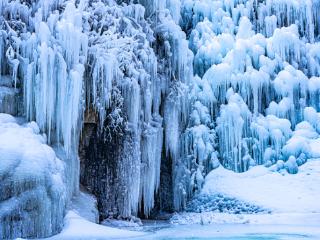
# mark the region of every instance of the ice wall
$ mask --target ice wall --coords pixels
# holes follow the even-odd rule
[[[81,160],[81,181],[97,195],[102,217],[122,217],[127,218],[140,212],[147,217],[154,206],[155,199],[160,183],[160,165],[162,156],[172,159],[172,164],[174,196],[173,202],[176,209],[183,207],[187,198],[189,172],[183,160],[182,141],[181,135],[186,125],[189,107],[186,95],[192,78],[192,54],[189,49],[185,34],[178,25],[180,18],[180,1],[141,2],[142,6],[126,1],[38,1],[32,3],[16,1],[1,1],[2,21],[1,30],[1,75],[11,76],[11,87],[18,89],[23,88],[24,115],[27,119],[37,121],[41,131],[46,134],[49,144],[54,145],[57,153],[66,163],[66,173],[68,181],[66,185],[68,199],[78,191],[79,174],[78,144],[80,139],[89,139],[82,147],[84,159]],[[94,124],[88,136],[80,135],[83,124]],[[105,154],[113,150],[117,154],[111,158],[111,154]],[[113,149],[101,147],[107,145],[113,146]]]
[[[142,5],[135,4],[119,6],[97,2],[89,3],[89,13],[86,17],[85,29],[96,29],[89,32],[88,67],[85,72],[86,100],[87,109],[94,109],[99,119],[97,134],[104,137],[104,143],[97,141],[88,146],[85,155],[90,158],[101,151],[101,145],[107,144],[113,146],[114,140],[118,141],[120,151],[115,157],[111,153],[112,149],[106,148],[106,153],[103,158],[110,159],[110,165],[103,167],[93,161],[83,163],[93,175],[101,167],[107,171],[118,170],[110,174],[110,178],[104,175],[97,178],[106,182],[106,186],[102,186],[89,180],[90,173],[83,171],[83,181],[89,185],[92,184],[96,192],[101,192],[100,188],[116,189],[123,188],[123,197],[112,198],[113,190],[106,197],[104,192],[102,197],[112,201],[106,204],[102,202],[105,217],[118,215],[127,218],[140,212],[143,216],[148,216],[154,205],[157,192],[160,185],[161,157],[172,158],[173,186],[175,192],[173,201],[175,209],[180,209],[186,201],[187,173],[184,165],[181,147],[181,134],[186,124],[188,113],[188,100],[186,96],[192,77],[192,54],[189,49],[185,34],[177,24],[180,18],[171,17],[180,15],[179,1],[160,1],[152,3],[140,1]],[[86,110],[85,117],[91,118],[92,112]],[[90,147],[94,149],[100,149],[90,153]],[[145,19],[146,17],[150,19],[150,24]],[[181,181],[183,176],[186,180]]]
[[[162,117],[159,112],[160,92],[155,92],[159,83],[157,76],[157,60],[150,43],[154,39],[152,30],[144,18],[145,10],[141,5],[125,5],[121,6],[98,2],[94,2],[87,8],[89,13],[85,18],[86,30],[95,29],[88,32],[88,67],[85,72],[86,102],[86,109],[85,118],[95,114],[97,126],[94,130],[92,142],[85,146],[85,157],[81,174],[81,181],[99,195],[99,200],[103,217],[118,217],[128,218],[142,210],[147,216],[154,204],[154,195],[158,188],[160,179],[160,165],[163,134],[162,129]]]
[[[158,66],[157,71],[161,92],[159,92],[159,87],[154,90],[161,99],[156,107],[163,117],[164,139],[164,147],[162,151],[166,154],[162,158],[165,164],[172,164],[172,185],[173,199],[163,201],[172,201],[172,210],[179,210],[184,208],[186,201],[192,192],[189,185],[190,172],[186,162],[184,161],[183,138],[183,133],[187,123],[190,109],[188,95],[189,87],[192,81],[193,71],[192,60],[193,62],[193,54],[189,49],[185,34],[177,23],[180,21],[180,1],[167,0],[163,6],[158,8],[157,13],[153,18],[151,27],[154,29],[156,41],[154,47],[158,60]],[[146,4],[147,14],[150,5]],[[168,179],[163,179],[163,181],[171,181]]]
[[[66,180],[66,202],[78,189],[79,180],[97,195],[101,217],[122,217],[127,219],[134,215],[148,216],[156,204],[170,206],[169,210],[183,210],[189,197],[201,188],[206,174],[220,164],[239,173],[257,164],[264,164],[276,170],[284,168],[294,174],[306,160],[318,156],[316,146],[320,129],[318,125],[319,116],[320,60],[318,12],[320,5],[319,1],[285,0],[218,0],[115,1],[111,0],[73,1],[13,1],[1,0],[0,5],[0,110],[13,114],[21,114],[17,96],[22,95],[24,114],[28,121],[36,121],[39,127],[64,163]],[[78,159],[79,141],[80,145],[80,160]]]
[[[66,206],[73,194],[77,193],[79,184],[79,165],[77,153],[78,140],[82,108],[82,100],[84,64],[87,44],[86,37],[82,30],[82,14],[81,3],[76,7],[73,2],[62,3],[58,1],[39,1],[30,3],[17,1],[1,1],[1,40],[0,44],[1,54],[0,82],[1,88],[0,95],[3,95],[1,102],[2,106],[1,111],[16,115],[24,115],[28,121],[35,120],[41,131],[45,135],[39,140],[41,144],[36,145],[30,135],[26,135],[26,139],[20,139],[27,130],[11,131],[12,146],[3,145],[3,152],[9,151],[9,158],[1,160],[1,167],[8,160],[12,169],[7,168],[3,174],[4,179],[1,183],[2,201],[1,236],[5,238],[24,237],[44,237],[49,236],[60,231],[63,225],[63,219]],[[55,146],[56,153],[63,162],[56,163],[56,156],[52,149],[47,150],[42,147],[45,142]],[[10,156],[15,147],[19,155],[13,155],[20,161],[16,162]],[[27,141],[23,145],[18,141]],[[34,164],[37,168],[33,168],[30,164]],[[20,104],[24,110],[20,111]],[[18,96],[23,95],[23,100]],[[63,11],[59,13],[58,8]]]
[[[309,113],[313,112],[315,117],[319,108],[318,101],[319,95],[317,82],[319,78],[318,67],[319,61],[316,56],[320,53],[317,49],[319,37],[318,24],[319,1],[284,1],[280,0],[268,1],[242,1],[184,0],[181,7],[181,27],[188,33],[189,45],[195,56],[193,65],[195,74],[200,77],[195,77],[191,104],[196,110],[190,114],[189,128],[204,125],[208,126],[191,134],[191,139],[202,137],[201,141],[208,135],[218,135],[212,145],[216,148],[218,159],[222,165],[237,172],[242,172],[255,165],[262,164],[269,166],[274,164],[288,161],[287,168],[290,173],[296,172],[294,162],[304,162],[308,153],[307,148],[316,155],[314,150],[310,150],[315,137],[310,125],[304,123]],[[199,151],[206,152],[203,142],[197,142],[190,141],[187,145],[189,150],[185,161],[189,161],[190,155],[198,163],[210,160],[210,154],[198,154]],[[298,142],[306,146],[297,151],[293,150]],[[314,118],[309,118],[309,123],[318,121]],[[310,132],[310,140],[306,137],[305,132]],[[207,123],[203,122],[203,116],[207,116]],[[202,178],[208,170],[202,170]]]

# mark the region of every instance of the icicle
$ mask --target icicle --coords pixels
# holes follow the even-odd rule
[[[244,163],[243,159],[243,153],[242,149],[244,145],[244,138],[248,136],[249,127],[248,125],[251,119],[251,114],[249,110],[246,105],[238,94],[234,94],[232,89],[229,89],[227,93],[228,105],[221,105],[220,115],[217,121],[217,131],[219,139],[219,147],[220,151],[223,165],[228,168],[232,169],[237,172],[246,170],[249,166]]]
[[[163,136],[162,132],[161,121],[159,122],[153,122],[153,125],[148,125],[144,131],[142,136],[142,140],[141,145],[142,146],[141,153],[141,177],[140,204],[143,200],[144,212],[148,216],[154,205],[155,200],[154,197],[160,185],[160,170],[162,147]]]

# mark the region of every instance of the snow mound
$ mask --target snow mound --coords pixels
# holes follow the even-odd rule
[[[99,212],[97,208],[97,200],[95,196],[89,193],[82,187],[80,187],[80,190],[78,194],[74,196],[73,197],[69,208],[81,217],[89,221],[94,223],[98,223],[99,221]]]
[[[300,166],[298,174],[289,174],[285,169],[278,171],[262,166],[256,166],[243,173],[236,173],[220,166],[216,169],[211,171],[206,178],[203,189],[189,204],[186,212],[176,214],[169,220],[173,224],[202,224],[200,225],[214,224],[212,227],[218,224],[246,224],[247,228],[252,224],[267,225],[269,229],[274,229],[273,225],[282,226],[308,226],[319,228],[320,218],[320,206],[318,202],[320,198],[320,162],[318,158],[315,160],[309,160],[304,165]],[[255,214],[247,210],[263,210],[268,209]],[[261,208],[251,208],[258,205]]]
[[[257,166],[244,173],[236,173],[220,167],[210,172],[206,178],[202,193],[203,194],[214,196],[218,194],[226,196],[257,205],[270,210],[275,213],[320,213],[320,206],[318,202],[320,198],[320,161],[318,160],[310,160],[299,168],[298,174],[288,174],[287,171],[274,172],[267,168],[262,166]]]
[[[40,237],[49,236],[56,233],[61,230],[63,221],[66,199],[66,191],[64,181],[64,165],[62,161],[56,157],[55,152],[46,143],[45,137],[39,135],[39,128],[36,123],[32,122],[23,125],[19,125],[18,120],[10,115],[0,113],[0,199],[0,236],[4,238],[14,238],[24,234],[25,236]]]

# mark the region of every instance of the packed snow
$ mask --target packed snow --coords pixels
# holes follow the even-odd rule
[[[20,236],[22,232],[26,236],[40,237],[57,233],[62,229],[63,223],[64,211],[67,199],[65,185],[65,166],[64,162],[58,159],[53,149],[46,144],[46,137],[39,134],[39,126],[34,122],[24,124],[23,119],[17,119],[7,114],[0,113],[0,178],[1,182],[0,193],[0,236],[4,238],[14,238]]]
[[[298,174],[289,174],[284,168],[280,172],[271,167],[257,166],[244,173],[236,173],[227,169],[220,167],[210,172],[205,180],[204,187],[187,208],[188,212],[177,214],[171,218],[171,222],[177,224],[186,224],[195,223],[199,224],[228,223],[266,224],[277,223],[281,224],[314,225],[319,226],[320,222],[320,205],[318,201],[320,198],[320,161],[318,159],[309,161],[300,167]]]
[[[206,182],[201,193],[210,194],[219,193],[225,195],[234,197],[250,203],[262,206],[269,209],[273,212],[302,213],[320,213],[320,205],[317,199],[320,199],[320,162],[318,158],[317,160],[309,161],[300,167],[298,173],[293,175],[289,174],[285,171],[277,172],[262,166],[253,168],[246,172],[238,174],[220,167],[209,174],[206,179]]]
[[[73,240],[80,239],[122,239],[136,237],[140,237],[146,234],[144,232],[130,231],[113,228],[93,223],[81,217],[76,213],[70,210],[65,217],[64,228],[62,232],[52,237],[46,239],[53,239],[62,240],[75,239]]]

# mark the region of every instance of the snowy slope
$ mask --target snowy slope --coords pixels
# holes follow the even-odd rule
[[[273,172],[263,166],[255,167],[244,173],[235,173],[221,167],[211,172],[206,178],[202,194],[215,194],[219,193],[227,196],[231,196],[244,201],[267,208],[276,213],[320,213],[320,160],[314,160],[307,163],[300,167],[297,174],[291,175],[285,172]]]
[[[320,161],[318,159],[309,161],[299,168],[298,174],[288,174],[284,169],[279,172],[263,166],[254,167],[248,171],[243,173],[237,173],[220,167],[210,172],[206,178],[204,186],[199,195],[205,195],[201,199],[211,199],[211,204],[224,198],[224,204],[232,199],[233,200],[226,209],[211,211],[206,202],[202,202],[204,207],[200,208],[202,212],[188,212],[177,214],[171,218],[171,222],[177,224],[223,224],[227,223],[258,224],[265,224],[269,225],[274,224],[298,226],[315,226],[320,227]],[[264,211],[253,213],[247,210],[255,206]],[[230,209],[234,208],[238,209],[244,206],[248,207],[237,211],[240,213],[235,214]],[[195,200],[200,197],[195,196]],[[218,194],[219,199],[215,198]],[[233,207],[234,202],[237,206]]]

